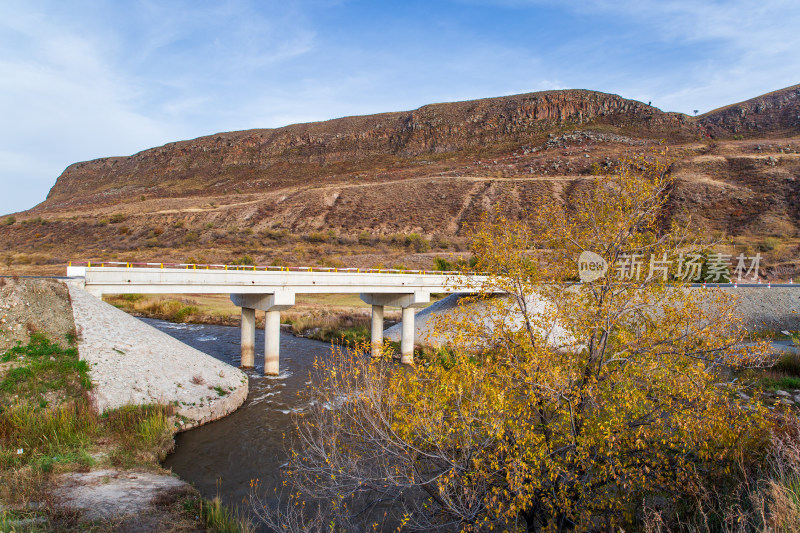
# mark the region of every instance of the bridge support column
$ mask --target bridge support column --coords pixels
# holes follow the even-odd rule
[[[384,305],[372,305],[371,337],[371,349],[372,357],[380,357],[383,343]]]
[[[413,355],[415,336],[415,325],[414,321],[415,307],[402,307],[401,340],[401,363],[406,364],[414,364],[414,359]]]
[[[295,302],[295,293],[287,291],[277,291],[272,294],[231,294],[231,299],[234,304],[244,308],[264,310],[266,312],[265,323],[265,375],[279,375],[280,323],[280,311],[285,310],[293,306]]]
[[[280,325],[280,310],[267,310],[265,318],[265,356],[264,354],[265,375],[279,375],[279,369]]]
[[[401,363],[413,364],[413,355],[415,331],[414,316],[415,308],[424,307],[430,303],[430,293],[425,291],[419,291],[411,293],[361,293],[360,298],[366,303],[372,305],[373,310],[372,321],[372,355],[376,354],[376,342],[380,339],[381,346],[383,341],[383,306],[402,307]],[[376,308],[380,308],[380,321],[376,316]]]
[[[243,307],[241,309],[241,351],[240,368],[252,369],[254,365],[255,343],[255,331],[256,327],[255,314],[255,309],[251,308]]]

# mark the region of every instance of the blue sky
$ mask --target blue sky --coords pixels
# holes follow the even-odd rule
[[[800,11],[796,0],[559,0],[348,1],[344,0],[270,1],[72,1],[0,0],[0,214],[24,210],[42,201],[60,173],[71,163],[107,156],[126,155],[161,144],[231,130],[268,127],[361,114],[412,109],[430,103],[488,97],[552,89],[582,88],[604,91],[647,102],[667,111],[702,112],[800,82]]]

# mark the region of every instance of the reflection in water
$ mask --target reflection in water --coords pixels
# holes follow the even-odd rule
[[[297,394],[308,386],[309,372],[315,357],[326,357],[330,352],[330,345],[281,333],[280,352],[280,376],[268,377],[263,375],[263,331],[256,331],[256,368],[247,372],[249,379],[249,397],[239,410],[220,420],[177,435],[175,452],[168,456],[163,464],[184,479],[194,484],[204,497],[213,498],[217,493],[217,480],[221,479],[221,495],[225,503],[240,506],[249,493],[251,479],[259,479],[261,487],[270,495],[280,483],[279,468],[287,463],[283,436],[292,429],[292,413],[302,410],[303,406]],[[235,366],[239,365],[240,351],[240,332],[238,327],[170,323],[158,320],[144,319],[147,323],[193,347]]]

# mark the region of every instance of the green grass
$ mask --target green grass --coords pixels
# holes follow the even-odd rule
[[[163,458],[172,445],[173,428],[170,419],[173,407],[156,405],[123,407],[98,416],[90,406],[87,393],[91,387],[87,364],[79,359],[74,345],[64,348],[40,335],[33,335],[28,345],[16,345],[0,357],[3,362],[12,364],[0,381],[0,499],[9,502],[30,497],[41,489],[43,476],[51,472],[84,469],[95,464],[90,452],[102,441],[112,448],[109,454],[111,464],[130,466],[141,464],[150,465]]]
[[[788,390],[800,389],[800,377],[792,376],[782,376],[784,377],[774,378],[767,377],[762,380],[762,387],[766,390],[770,391],[783,390]]]
[[[188,499],[184,501],[184,511],[192,515],[199,516],[208,531],[215,533],[250,533],[254,531],[252,524],[247,520],[240,516],[238,512],[229,508],[222,504],[219,495],[213,499]]]
[[[0,391],[20,397],[42,396],[50,391],[63,391],[73,398],[84,390],[89,390],[91,386],[87,363],[78,359],[77,349],[73,347],[65,348],[51,342],[40,334],[34,334],[27,346],[19,344],[8,351],[0,359],[4,362],[12,362],[16,365],[9,370],[0,382]],[[0,409],[6,404],[0,399]]]

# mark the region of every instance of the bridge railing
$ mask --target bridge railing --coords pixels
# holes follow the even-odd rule
[[[313,267],[309,266],[295,267],[269,265],[213,264],[177,263],[129,262],[105,261],[94,261],[76,262],[70,261],[67,267],[114,267],[137,268],[173,268],[195,270],[222,270],[245,271],[284,272],[322,272],[345,273],[402,274],[427,275],[481,275],[477,272],[395,269],[324,267]]]

